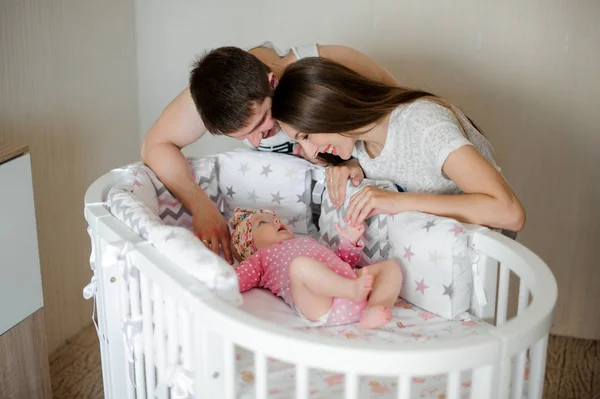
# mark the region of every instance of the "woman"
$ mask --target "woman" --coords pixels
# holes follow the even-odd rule
[[[310,158],[322,154],[334,154],[347,161],[327,169],[327,186],[331,201],[339,207],[344,203],[346,182],[349,178],[356,185],[364,178],[391,180],[406,192],[392,192],[369,186],[351,198],[345,218],[347,222],[358,223],[375,214],[394,214],[406,211],[418,211],[455,218],[460,221],[513,231],[521,231],[525,222],[525,212],[520,202],[499,171],[492,156],[492,146],[463,113],[444,100],[430,93],[378,83],[362,76],[350,69],[324,58],[306,58],[291,65],[284,72],[274,93],[272,114],[287,134],[298,142]]]

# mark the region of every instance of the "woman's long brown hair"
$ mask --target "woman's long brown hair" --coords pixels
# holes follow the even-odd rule
[[[420,99],[427,99],[451,110],[456,118],[465,136],[465,129],[452,106],[445,100],[433,94],[424,91],[387,85],[371,80],[336,62],[321,57],[310,57],[299,60],[286,68],[273,94],[272,113],[273,118],[285,123],[304,133],[346,133],[355,131],[359,134],[364,132],[364,128],[381,120],[401,104],[408,104]]]

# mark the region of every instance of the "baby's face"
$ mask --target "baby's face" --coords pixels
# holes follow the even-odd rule
[[[257,214],[252,216],[251,222],[252,226],[252,235],[254,243],[257,249],[267,248],[268,247],[276,244],[282,241],[293,239],[294,235],[290,228],[286,225],[281,223],[280,219],[270,214]]]

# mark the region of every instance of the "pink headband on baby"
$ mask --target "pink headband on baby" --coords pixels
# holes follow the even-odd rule
[[[254,254],[257,250],[253,240],[251,220],[251,216],[259,214],[270,214],[276,216],[274,212],[267,210],[262,210],[235,208],[233,216],[229,223],[230,223],[232,230],[232,245],[243,261]]]

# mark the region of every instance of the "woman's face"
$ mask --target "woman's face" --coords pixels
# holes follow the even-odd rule
[[[354,145],[357,140],[356,138],[344,136],[337,133],[318,133],[308,134],[299,132],[291,126],[280,121],[280,125],[286,134],[300,144],[308,157],[315,158],[320,153],[329,153],[340,157],[345,160],[350,159],[353,151]]]

